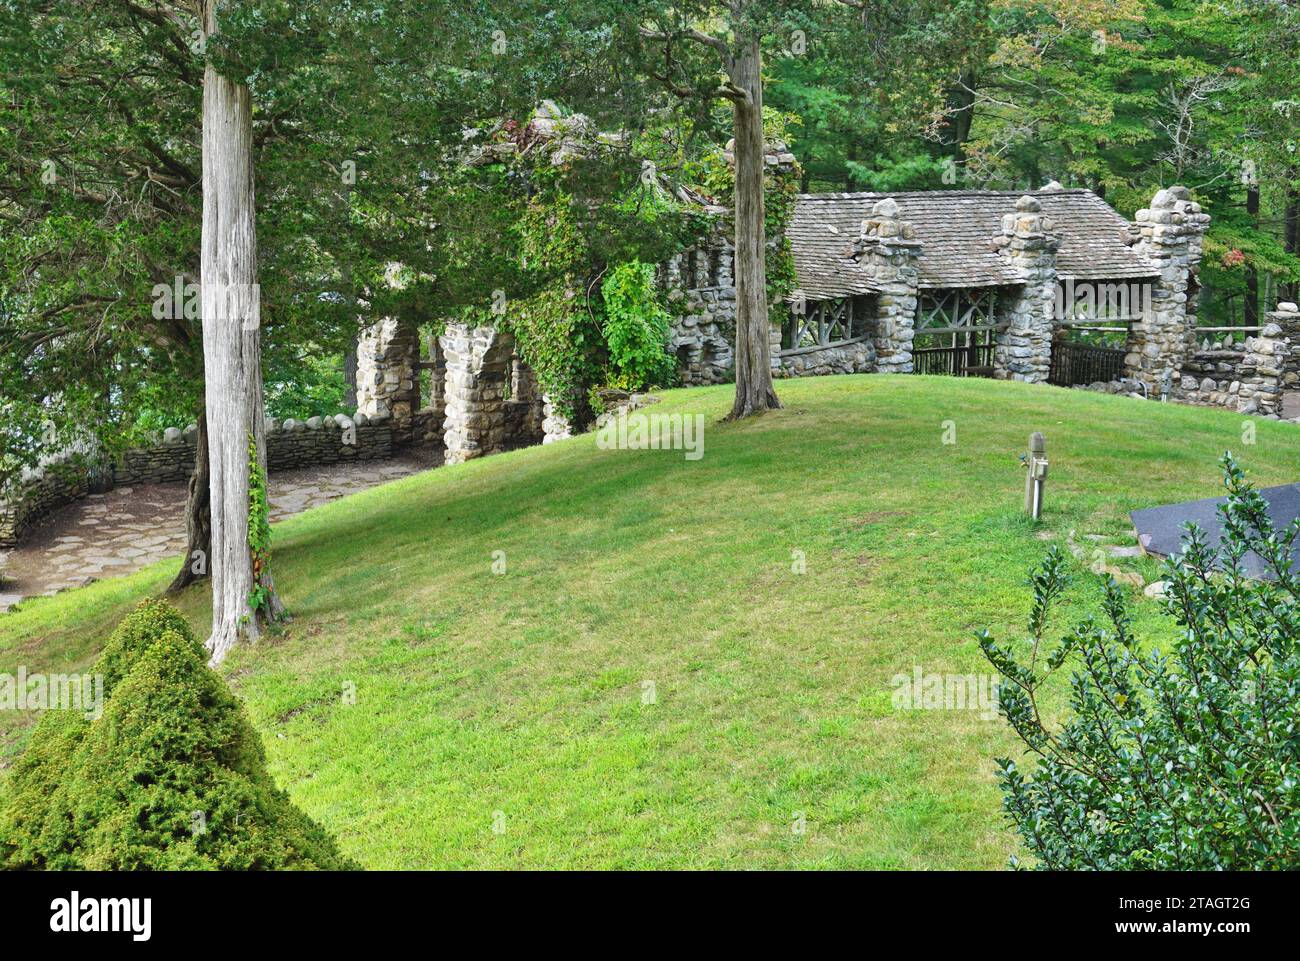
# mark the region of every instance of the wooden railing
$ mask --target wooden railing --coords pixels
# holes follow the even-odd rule
[[[994,360],[995,344],[969,346],[920,348],[913,350],[913,373],[928,374],[958,376],[991,376]]]
[[[1122,378],[1124,371],[1124,359],[1127,352],[1125,348],[1102,347],[1064,341],[1053,343],[1049,375],[1049,383],[1061,386],[1074,386],[1099,382],[1109,382]]]

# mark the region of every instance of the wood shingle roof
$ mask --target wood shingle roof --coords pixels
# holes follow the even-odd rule
[[[919,286],[923,289],[984,287],[1019,284],[1019,278],[991,242],[1001,231],[1002,216],[1016,212],[1016,202],[1025,191],[950,191],[889,193],[836,193],[799,195],[788,233],[800,292],[810,300],[872,292],[873,280],[848,257],[849,248],[875,203],[890,196],[899,206],[901,220],[911,223],[923,245],[919,263]],[[1062,242],[1057,255],[1058,277],[1079,280],[1116,280],[1152,277],[1157,271],[1128,244],[1128,222],[1093,192],[1085,189],[1054,189],[1035,192],[1045,214],[1054,220]]]

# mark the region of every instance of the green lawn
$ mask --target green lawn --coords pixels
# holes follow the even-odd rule
[[[992,758],[1016,747],[1003,723],[966,710],[895,711],[890,680],[898,672],[987,673],[972,632],[1020,633],[1027,607],[1025,571],[1071,530],[1132,544],[1129,509],[1219,493],[1218,455],[1230,447],[1261,485],[1300,479],[1300,427],[1260,421],[1256,444],[1243,447],[1240,415],[1045,387],[924,377],[855,376],[780,382],[786,409],[743,424],[718,423],[731,404],[729,387],[669,392],[656,411],[706,414],[705,457],[689,462],[678,452],[598,451],[592,434],[405,479],[311,511],[276,527],[274,567],[282,594],[297,618],[285,635],[236,652],[224,668],[263,736],[275,776],[302,808],[337,833],[345,852],[371,867],[723,867],[1002,868],[1017,844],[1000,817]],[[117,617],[173,574],[171,564],[32,603],[0,619],[0,671],[72,669],[88,665]],[[1016,461],[1032,429],[1047,434],[1051,467],[1045,523],[1036,527],[1020,515],[1024,476]],[[29,716],[0,717],[0,760],[20,750]],[[1171,632],[1153,602],[1137,597],[1138,627],[1157,643]],[[196,589],[180,603],[199,635],[205,634],[207,596]],[[1082,580],[1068,615],[1089,610],[1099,591]],[[1145,559],[1119,563],[1154,578],[1157,565]],[[945,420],[955,422],[957,444],[942,444]],[[793,550],[806,556],[806,574],[792,572]],[[492,573],[495,552],[504,551],[506,574]],[[656,703],[642,704],[650,680]]]

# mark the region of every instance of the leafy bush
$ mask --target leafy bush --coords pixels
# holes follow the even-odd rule
[[[207,667],[205,652],[177,611],[159,602],[145,602],[122,622],[106,646],[92,673],[103,676],[103,713],[92,721],[79,711],[51,710],[42,718],[23,757],[16,764],[0,808],[0,866],[11,869],[353,869],[357,866],[340,855],[333,840],[276,788],[266,768],[263,747],[240,704],[221,678]]]
[[[1006,679],[1000,690],[1001,710],[1038,762],[1028,777],[1012,759],[998,759],[1004,809],[1042,869],[1300,869],[1300,581],[1289,567],[1300,521],[1274,532],[1263,499],[1228,455],[1223,460],[1229,499],[1221,511],[1226,530],[1219,550],[1209,549],[1204,533],[1189,526],[1184,552],[1165,564],[1165,609],[1180,628],[1168,654],[1144,650],[1133,633],[1123,591],[1108,577],[1104,594],[1105,625],[1089,618],[1053,646],[1045,642],[1050,608],[1068,586],[1066,559],[1055,549],[1031,579],[1034,595],[1026,656],[981,635],[983,652]],[[1058,730],[1050,730],[1041,715],[1043,684],[1068,661],[1080,664],[1070,678],[1071,715]],[[1265,563],[1270,580],[1248,580],[1243,561],[1252,549]]]
[[[667,350],[671,332],[669,315],[659,300],[653,266],[634,260],[615,266],[602,283],[601,291],[605,310],[604,333],[614,373],[613,385],[631,390],[671,383],[675,373],[675,360]]]

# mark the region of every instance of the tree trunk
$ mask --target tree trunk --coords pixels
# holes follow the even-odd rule
[[[207,419],[204,405],[200,403],[197,426],[195,465],[189,483],[186,511],[187,546],[180,570],[166,590],[166,594],[174,594],[208,576],[211,551],[210,475],[209,468]]]
[[[969,140],[972,127],[975,104],[975,89],[976,79],[973,69],[967,68],[960,72],[958,85],[951,93],[950,106],[953,116],[950,126],[952,131],[952,154],[957,164],[966,160],[966,145]]]
[[[1256,326],[1259,322],[1259,300],[1258,273],[1254,265],[1248,262],[1246,266],[1246,294],[1244,302],[1244,326]],[[1258,186],[1252,184],[1247,188],[1246,211],[1251,220],[1252,226],[1257,226],[1260,207],[1260,191]]]
[[[764,205],[764,142],[762,116],[761,56],[758,38],[745,42],[731,68],[731,81],[741,94],[733,99],[735,146],[735,188],[734,192],[736,316],[736,398],[728,419],[737,419],[781,406],[773,387],[770,363],[769,324],[766,284]]]
[[[259,462],[266,464],[260,352],[260,297],[258,287],[252,149],[251,98],[247,87],[222,76],[210,62],[205,68],[203,104],[203,219],[201,244],[204,359],[209,437],[212,552],[210,559],[213,613],[212,632],[207,644],[214,665],[221,662],[239,638],[257,639],[261,615],[249,605],[254,579],[249,539],[250,437],[254,440]],[[275,620],[282,611],[268,570],[260,581],[270,592],[269,620]],[[205,33],[216,33],[214,0],[204,6]]]
[[[1287,252],[1293,256],[1300,256],[1300,190],[1293,188],[1289,188],[1286,195],[1284,247]],[[1285,285],[1286,299],[1295,303],[1300,297],[1300,282],[1292,282]]]
[[[358,342],[358,338],[354,336],[351,348],[345,353],[343,362],[344,370],[345,386],[344,409],[349,412],[354,412],[357,406]]]

